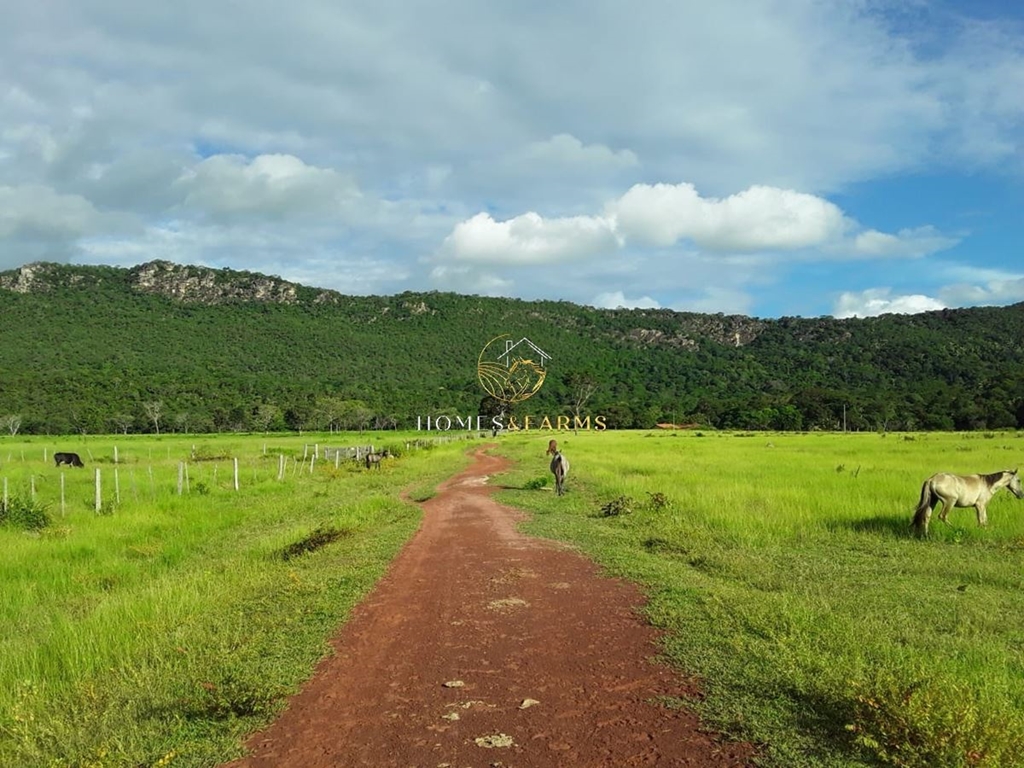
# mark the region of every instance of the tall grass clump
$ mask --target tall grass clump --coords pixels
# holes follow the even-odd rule
[[[7,499],[6,503],[0,501],[0,526],[30,531],[39,531],[50,525],[51,518],[45,505],[38,503],[30,498],[16,496]]]
[[[574,466],[564,498],[525,488],[521,480],[535,476],[547,436],[522,435],[503,442],[501,449],[520,464],[503,483],[502,501],[534,511],[529,531],[574,543],[615,574],[639,582],[647,593],[646,615],[665,630],[664,657],[703,682],[703,697],[687,703],[722,731],[758,743],[767,764],[778,766],[1024,766],[1024,504],[1004,493],[989,504],[989,526],[979,529],[972,510],[952,510],[949,525],[933,524],[929,539],[917,539],[909,528],[923,480],[935,472],[991,472],[1019,465],[1024,441],[1012,432],[985,439],[953,434],[711,434],[608,432],[564,436],[558,441]]]

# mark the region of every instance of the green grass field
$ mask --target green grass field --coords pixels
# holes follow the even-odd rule
[[[563,435],[559,442],[571,462],[567,496],[558,499],[550,490],[545,435],[503,442],[501,451],[517,460],[518,468],[502,481],[501,501],[536,513],[528,531],[574,543],[614,574],[639,582],[650,596],[646,611],[653,623],[670,631],[663,653],[674,664],[702,680],[706,698],[691,704],[723,731],[762,744],[770,763],[779,766],[1024,766],[1024,504],[1003,490],[989,505],[989,528],[978,529],[973,509],[953,511],[948,527],[933,519],[929,540],[912,537],[909,526],[924,478],[937,471],[988,472],[1024,465],[1024,440],[1020,434],[712,434],[655,432]]]
[[[328,649],[327,640],[419,524],[419,508],[398,496],[428,497],[436,484],[466,464],[466,441],[406,450],[407,435],[320,435],[323,445],[350,446],[379,442],[402,454],[377,472],[350,462],[309,461],[317,437],[85,438],[0,440],[0,479],[7,479],[9,505],[26,503],[51,517],[46,528],[0,527],[0,766],[210,766],[239,754],[242,737],[270,719]],[[86,468],[53,467],[54,449],[80,452]],[[102,509],[95,513],[95,468],[101,468]],[[188,482],[178,494],[179,463],[188,460]],[[239,489],[235,491],[233,458],[239,459]],[[65,478],[63,512],[60,503],[60,474]],[[279,480],[281,454],[287,458],[284,476]]]
[[[977,529],[972,510],[955,510],[949,527],[934,520],[928,541],[911,536],[909,525],[923,479],[935,471],[988,472],[1024,464],[1024,437],[1013,433],[969,434],[563,433],[557,437],[572,463],[566,497],[555,498],[544,452],[551,433],[504,434],[496,449],[518,463],[499,483],[501,501],[535,512],[528,531],[573,543],[615,574],[644,585],[650,621],[667,630],[663,655],[686,673],[700,678],[705,694],[699,701],[665,702],[696,707],[716,728],[762,744],[767,763],[776,766],[1024,766],[1024,504],[1003,491],[989,504],[989,528]],[[42,529],[0,524],[0,766],[212,766],[239,754],[242,737],[270,720],[327,650],[327,641],[419,524],[419,508],[401,498],[423,499],[466,463],[467,441],[405,449],[412,435],[0,438],[0,479],[7,479],[9,498],[50,516]],[[402,454],[378,472],[308,457],[317,439],[320,447],[381,442]],[[77,450],[86,468],[53,467],[53,450]],[[95,468],[102,470],[102,510],[94,511]],[[177,491],[181,461],[188,461],[188,486]],[[233,457],[239,459],[239,491],[234,491]]]

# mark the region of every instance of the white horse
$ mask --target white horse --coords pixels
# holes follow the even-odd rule
[[[920,500],[912,524],[919,534],[927,535],[929,521],[932,513],[941,501],[943,506],[938,516],[941,521],[948,523],[947,516],[952,507],[972,507],[976,509],[978,525],[983,526],[987,524],[986,505],[997,491],[1005,487],[1019,499],[1024,497],[1020,478],[1016,469],[986,474],[960,475],[938,473],[930,477],[923,483]]]
[[[554,476],[556,493],[559,497],[564,494],[564,482],[569,470],[569,461],[560,451],[556,450],[550,464],[550,469]]]

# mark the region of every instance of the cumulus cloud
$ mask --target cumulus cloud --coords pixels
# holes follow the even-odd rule
[[[545,219],[532,211],[506,221],[495,221],[488,213],[480,213],[457,225],[442,245],[442,254],[457,261],[504,264],[543,264],[568,259],[576,259],[616,249],[618,245],[611,223],[604,218],[583,216]]]
[[[608,214],[615,219],[618,229],[626,236],[639,242],[659,246],[669,246],[685,238],[711,251],[742,251],[766,249],[795,249],[824,244],[839,237],[848,224],[839,208],[828,201],[810,194],[763,186],[754,186],[723,199],[701,197],[692,183],[677,184],[635,185],[622,197],[608,206]]]
[[[901,231],[895,235],[869,230],[851,236],[860,226],[827,199],[793,190],[756,186],[722,199],[702,197],[691,183],[635,185],[620,197],[605,205],[603,215],[544,218],[533,211],[504,221],[496,221],[489,213],[480,213],[456,225],[442,247],[439,259],[501,263],[543,263],[565,258],[592,258],[624,246],[670,249],[686,241],[704,252],[734,258],[771,251],[790,253],[816,249],[820,257],[848,254],[871,257],[922,256],[957,243],[930,227]]]
[[[655,309],[660,308],[660,304],[654,299],[648,296],[644,296],[639,298],[627,298],[622,291],[613,291],[598,294],[590,303],[592,307],[609,309],[628,308]]]
[[[429,279],[433,285],[442,290],[479,295],[492,296],[508,295],[515,283],[511,280],[503,278],[474,266],[468,265],[437,265],[430,271]]]
[[[845,292],[836,300],[832,315],[839,319],[858,317],[870,317],[886,314],[910,314],[943,309],[948,305],[937,299],[923,295],[893,295],[890,288],[875,288],[859,292]]]
[[[597,170],[617,170],[637,166],[639,161],[635,153],[628,149],[616,151],[601,143],[587,145],[571,134],[562,133],[556,135],[545,141],[530,143],[519,156],[520,161],[539,164],[557,169],[582,168],[589,172]]]
[[[17,186],[0,186],[0,268],[14,267],[35,260],[67,261],[76,251],[79,239],[103,228],[117,229],[126,223],[120,217],[107,215],[98,210],[86,199],[78,195],[58,193],[45,185],[32,184]]]
[[[853,252],[870,257],[920,257],[947,249],[957,244],[960,239],[941,234],[932,225],[913,229],[904,229],[895,234],[884,233],[873,229],[867,230],[856,235],[852,245]]]
[[[177,183],[184,193],[184,206],[201,211],[212,218],[246,216],[268,216],[282,218],[297,216],[340,214],[362,197],[359,189],[351,178],[332,169],[314,167],[291,155],[258,155],[251,159],[236,155],[216,155],[203,160],[184,174]]]
[[[1024,277],[989,280],[979,284],[960,283],[943,287],[940,291],[940,296],[952,305],[960,306],[975,305],[1000,305],[1024,301]]]
[[[696,291],[686,294],[672,305],[672,310],[702,313],[716,313],[749,315],[754,305],[754,296],[741,288],[728,284],[721,285],[706,285]]]
[[[18,187],[0,186],[0,237],[7,238],[36,237],[66,237],[84,234],[99,226],[101,215],[88,200],[76,195],[61,194],[43,185],[26,185]]]

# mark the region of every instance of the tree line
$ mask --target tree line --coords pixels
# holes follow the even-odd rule
[[[564,302],[530,301],[441,293],[406,293],[388,297],[337,297],[332,301],[314,300],[315,291],[286,303],[243,298],[213,302],[172,291],[140,291],[125,269],[54,265],[29,292],[0,288],[0,432],[30,434],[388,429],[414,427],[418,416],[469,416],[492,408],[476,378],[476,360],[485,343],[501,333],[527,337],[550,354],[547,378],[539,393],[509,411],[516,415],[602,414],[611,428],[650,428],[661,423],[748,430],[986,430],[1024,427],[1024,304],[861,319],[803,318],[762,319],[657,310],[600,310]],[[215,270],[221,283],[233,279],[229,270]]]

